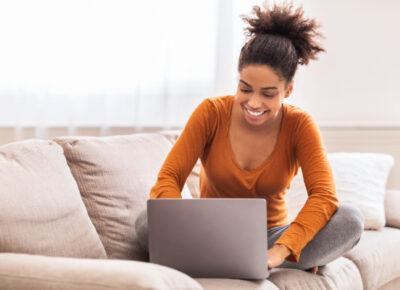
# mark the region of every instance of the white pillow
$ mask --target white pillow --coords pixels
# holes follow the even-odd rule
[[[391,169],[394,163],[394,159],[391,155],[375,153],[329,153],[327,154],[333,173],[338,196],[340,203],[348,203],[353,205],[359,209],[364,217],[364,228],[378,230],[385,226],[385,218],[384,201],[386,189],[386,183]],[[303,206],[307,198],[307,192],[305,187],[301,170],[292,181],[291,186],[286,195],[286,200],[289,210],[289,220],[293,221]]]

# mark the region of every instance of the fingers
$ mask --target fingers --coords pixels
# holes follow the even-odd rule
[[[312,268],[311,271],[314,275],[317,274],[318,270],[318,266],[316,266]]]
[[[317,267],[319,266],[315,266],[315,267],[310,268],[305,271],[307,271],[312,273],[313,274],[317,274],[319,268]]]
[[[269,269],[274,268],[278,266],[283,263],[285,257],[282,254],[279,250],[278,247],[275,246],[273,247],[267,251],[268,259],[268,267]]]
[[[268,259],[268,264],[267,262],[268,266],[268,269],[271,269],[279,265],[277,262],[272,259]]]
[[[269,256],[268,261],[268,268],[271,269],[276,267],[280,265],[281,263],[282,265],[283,260],[278,257],[272,257],[270,258]]]

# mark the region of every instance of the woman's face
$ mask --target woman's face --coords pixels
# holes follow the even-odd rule
[[[280,115],[283,100],[289,96],[293,87],[293,83],[292,81],[286,89],[285,87],[286,81],[280,78],[272,68],[266,65],[250,65],[245,67],[240,71],[239,82],[236,94],[236,101],[238,106],[240,106],[240,114],[244,121],[250,125],[258,127],[264,125],[272,124],[277,120]]]

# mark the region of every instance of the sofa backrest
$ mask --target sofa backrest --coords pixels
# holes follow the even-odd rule
[[[105,250],[88,215],[79,193],[77,185],[69,169],[61,147],[54,142],[46,140],[28,140],[8,144],[0,147],[0,252],[9,252],[56,256],[88,258],[106,258]]]
[[[105,258],[107,253],[109,258],[144,260],[148,259],[147,253],[139,245],[135,228],[136,219],[145,208],[151,187],[155,182],[159,170],[178,134],[165,132],[161,134],[152,133],[107,137],[62,137],[54,139],[57,143],[47,140],[29,140],[0,146],[0,221],[0,251],[19,252],[59,256]],[[190,191],[185,187],[182,193],[183,197],[199,197],[198,179],[200,164],[198,161],[187,181]],[[390,195],[395,202],[389,202],[392,208],[394,203],[398,209],[400,193]],[[398,225],[400,218],[397,214],[392,223]]]
[[[165,137],[159,134],[147,133],[123,136],[101,137],[61,137],[54,140],[62,146],[72,173],[76,180],[84,202],[95,227],[105,248],[109,258],[141,260],[145,261],[149,258],[147,252],[140,246],[135,228],[135,222],[141,212],[146,209],[146,204],[151,188],[155,184],[158,173],[172,145]]]

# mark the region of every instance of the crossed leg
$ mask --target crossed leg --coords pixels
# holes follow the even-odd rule
[[[338,209],[329,221],[315,236],[305,247],[302,251],[298,263],[285,261],[278,267],[283,268],[293,268],[305,270],[318,266],[326,265],[328,263],[338,258],[355,246],[360,239],[364,222],[363,217],[358,209],[348,204],[341,204]],[[279,226],[268,230],[268,248],[271,248],[283,233],[288,229],[290,225]]]

